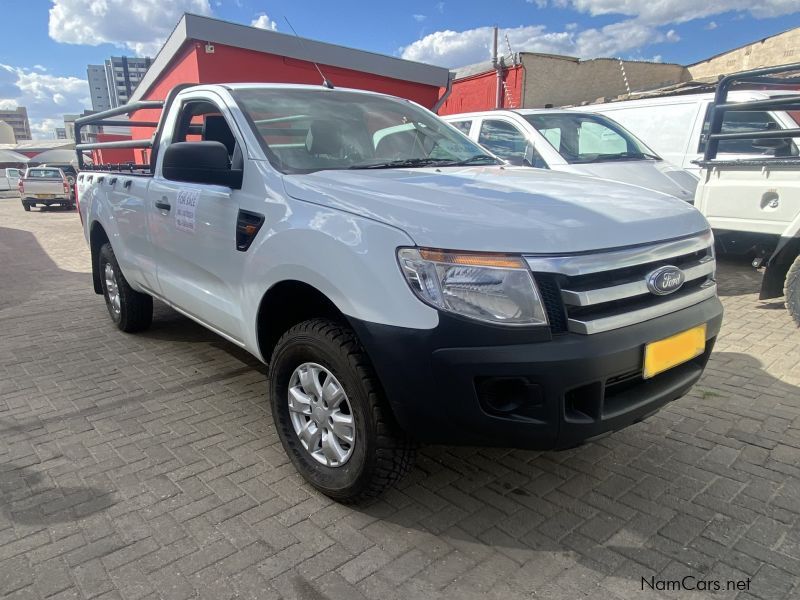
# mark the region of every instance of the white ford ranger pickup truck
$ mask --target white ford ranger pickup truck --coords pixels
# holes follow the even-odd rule
[[[145,148],[149,155],[143,164],[101,165],[80,172],[77,184],[81,219],[91,251],[95,292],[104,295],[111,319],[122,332],[137,332],[150,325],[154,297],[268,363],[268,398],[279,437],[296,468],[315,487],[338,501],[351,502],[380,493],[410,469],[417,442],[563,449],[637,422],[686,393],[701,376],[721,325],[722,307],[716,293],[713,237],[703,216],[689,204],[656,191],[574,175],[508,166],[430,112],[410,101],[370,92],[299,85],[229,84],[188,86],[173,90],[164,102],[141,102],[76,120],[76,138],[85,124],[114,122],[114,115],[133,113],[132,127],[142,126],[138,115],[162,111],[152,139],[77,145],[78,152],[99,147]]]

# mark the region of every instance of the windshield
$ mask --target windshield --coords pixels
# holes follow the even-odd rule
[[[652,150],[613,120],[601,115],[581,113],[540,113],[522,115],[553,147],[567,162],[573,164],[625,160],[661,160]]]
[[[410,168],[429,166],[451,166],[463,164],[500,164],[497,160],[465,136],[427,111],[408,101],[391,97],[344,91],[319,89],[282,89],[260,88],[234,91],[234,96],[257,133],[268,158],[275,168],[285,173],[305,173],[331,169]]]

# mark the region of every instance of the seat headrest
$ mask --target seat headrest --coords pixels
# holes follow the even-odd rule
[[[204,121],[203,132],[202,136],[204,141],[216,141],[225,145],[229,155],[233,155],[236,143],[235,138],[223,116],[219,115],[206,115]]]
[[[306,139],[306,148],[309,153],[313,155],[319,155],[340,156],[342,147],[342,138],[340,124],[334,121],[324,120],[312,121]]]

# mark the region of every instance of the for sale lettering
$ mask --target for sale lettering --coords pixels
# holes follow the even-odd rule
[[[177,229],[188,232],[194,232],[196,221],[196,211],[200,190],[194,189],[185,189],[179,191],[176,198],[175,225]]]

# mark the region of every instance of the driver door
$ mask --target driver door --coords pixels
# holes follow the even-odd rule
[[[240,289],[245,254],[237,250],[236,234],[241,192],[225,186],[167,179],[163,175],[163,155],[169,144],[179,142],[216,141],[223,143],[229,151],[231,166],[244,167],[242,138],[224,104],[211,92],[198,92],[185,99],[172,123],[172,136],[161,148],[155,176],[149,188],[148,210],[151,235],[156,253],[158,283],[164,299],[183,312],[238,343],[243,339]]]

